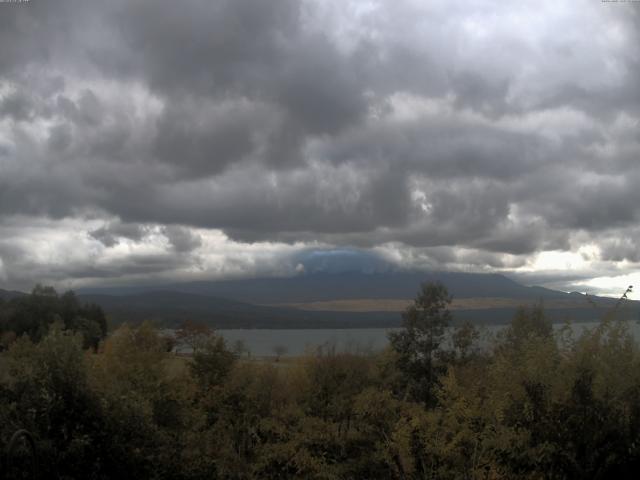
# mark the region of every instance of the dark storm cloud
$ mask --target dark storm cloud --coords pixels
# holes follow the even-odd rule
[[[270,79],[283,65],[285,51],[298,40],[299,28],[300,3],[293,0],[285,0],[269,3],[253,0],[193,1],[187,4],[163,0],[155,2],[120,2],[110,12],[110,21],[122,41],[116,47],[104,46],[102,51],[96,50],[96,62],[105,68],[105,74],[109,75],[115,65],[120,73],[143,77],[154,90],[187,94],[195,93],[209,95],[218,92],[241,92],[262,91],[265,84],[273,86]],[[102,59],[97,56],[101,53],[106,54]]]
[[[340,131],[347,126],[362,118],[368,107],[363,94],[363,87],[348,59],[340,55],[332,44],[324,36],[308,38],[293,51],[279,78],[277,89],[277,97],[280,104],[284,106],[291,117],[304,126],[305,130],[312,134],[332,134]]]
[[[253,134],[260,128],[260,112],[256,109],[237,107],[230,107],[216,113],[213,105],[209,109],[191,108],[175,105],[169,105],[157,124],[158,131],[154,146],[154,153],[159,160],[173,166],[189,175],[201,176],[219,173],[232,163],[241,161],[255,149]]]
[[[370,173],[354,171],[346,167],[337,169],[320,167],[312,171],[299,171],[265,174],[261,168],[252,167],[232,172],[217,179],[191,183],[187,188],[183,183],[155,186],[145,191],[145,202],[135,202],[136,196],[126,194],[109,197],[109,211],[118,211],[125,221],[136,222],[147,220],[160,223],[185,223],[212,228],[222,227],[236,239],[251,241],[274,239],[281,233],[296,232],[301,236],[307,234],[312,236],[323,232],[337,234],[344,232],[369,232],[381,223],[390,226],[402,226],[407,220],[409,199],[405,174],[374,171]]]
[[[640,132],[640,60],[632,48],[639,38],[638,9],[585,2],[567,11],[550,1],[522,9],[486,4],[464,7],[446,2],[370,2],[365,4],[283,0],[268,2],[260,0],[101,2],[33,0],[23,5],[0,5],[0,231],[3,217],[103,219],[103,226],[86,230],[91,239],[110,249],[124,240],[147,243],[146,227],[158,224],[178,262],[188,263],[189,253],[202,246],[202,239],[189,228],[218,229],[238,242],[320,242],[369,248],[391,243],[427,251],[442,263],[474,263],[466,251],[473,251],[478,265],[498,268],[541,250],[575,250],[577,237],[601,245],[603,261],[638,260],[637,248],[628,233],[638,224]],[[3,269],[17,264],[6,259]]]
[[[75,269],[65,268],[60,268],[60,279],[66,276],[83,278],[94,277],[116,277],[130,275],[155,275],[169,271],[173,271],[185,266],[184,258],[174,255],[164,254],[136,254],[130,255],[125,259],[112,261],[89,267],[81,264],[75,266]]]
[[[74,264],[40,266],[22,263],[15,265],[13,269],[16,273],[13,279],[16,284],[24,284],[27,288],[32,284],[35,277],[47,282],[55,282],[64,285],[64,281],[70,279],[98,279],[109,280],[121,277],[135,278],[141,276],[147,279],[156,278],[166,272],[173,272],[185,266],[185,259],[180,256],[165,254],[133,254],[124,259],[117,259],[102,263],[83,263],[79,262]],[[26,267],[33,267],[30,272],[26,272]]]
[[[350,132],[336,139],[321,152],[330,161],[368,164],[388,164],[414,172],[428,173],[432,177],[448,178],[469,177],[482,177],[508,180],[542,168],[558,159],[559,149],[552,146],[550,142],[536,135],[505,131],[496,127],[468,123],[464,121],[437,117],[410,120],[381,122],[377,125]]]

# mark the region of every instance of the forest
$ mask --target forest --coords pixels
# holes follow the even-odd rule
[[[389,336],[389,347],[382,352],[340,351],[328,344],[302,357],[260,360],[226,344],[223,338],[202,325],[187,323],[177,334],[177,340],[190,343],[193,356],[175,355],[174,341],[150,323],[126,324],[107,334],[106,320],[99,307],[81,304],[71,292],[59,295],[49,287],[37,287],[30,295],[0,302],[0,447],[6,448],[14,432],[24,429],[34,438],[34,452],[25,440],[4,457],[1,468],[7,478],[109,479],[113,478],[174,479],[558,479],[633,478],[640,467],[640,349],[618,307],[624,299],[603,315],[599,325],[576,336],[569,326],[553,329],[541,306],[520,309],[506,328],[487,342],[480,342],[480,333],[471,323],[451,327],[450,296],[442,284],[424,283],[411,306],[402,315],[402,328]]]

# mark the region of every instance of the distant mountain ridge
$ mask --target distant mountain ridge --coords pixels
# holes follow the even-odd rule
[[[8,300],[14,298],[25,295],[25,293],[23,292],[6,290],[0,289],[0,298],[4,300]]]
[[[525,299],[556,299],[565,298],[570,294],[540,287],[530,287],[524,286],[500,274],[467,273],[461,272],[398,272],[368,273],[349,272],[340,274],[328,273],[303,274],[292,277],[260,278],[213,281],[200,281],[158,286],[145,286],[84,289],[78,289],[79,293],[101,293],[113,295],[132,295],[154,290],[172,291],[224,298],[255,304],[277,304],[370,298],[403,299],[414,298],[422,282],[438,281],[444,284],[455,298],[494,297]]]

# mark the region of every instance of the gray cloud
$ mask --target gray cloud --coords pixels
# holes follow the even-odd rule
[[[176,252],[190,252],[202,245],[202,239],[196,234],[192,233],[189,229],[178,226],[168,226],[164,228],[163,232]]]
[[[7,116],[11,118],[15,121],[25,121],[31,119],[34,113],[32,100],[23,92],[19,91],[5,96],[0,104],[0,116]]]
[[[336,2],[236,0],[172,2],[89,2],[33,0],[27,4],[3,6],[0,21],[0,234],[11,218],[86,221],[85,235],[109,251],[124,241],[151,242],[147,229],[160,228],[172,251],[139,254],[131,264],[165,267],[156,255],[173,255],[165,269],[193,266],[203,241],[194,228],[219,232],[240,243],[352,246],[367,249],[393,244],[420,253],[426,264],[478,268],[519,268],[541,251],[576,251],[582,243],[598,246],[601,262],[640,262],[634,235],[638,221],[640,166],[640,61],[631,47],[640,38],[639,13],[633,6],[582,2],[566,9],[550,1],[534,6],[481,5],[460,7],[449,2],[349,2],[349,9]],[[3,243],[2,270],[7,283],[31,253],[26,245]],[[116,261],[109,272],[143,275],[156,267],[128,268]],[[82,263],[68,276],[104,269],[95,258],[93,267]],[[520,18],[527,29],[517,29],[513,19]]]
[[[147,229],[137,224],[127,224],[119,222],[114,222],[89,232],[89,235],[96,240],[97,240],[107,247],[111,247],[117,245],[121,239],[127,239],[140,242],[147,233]]]

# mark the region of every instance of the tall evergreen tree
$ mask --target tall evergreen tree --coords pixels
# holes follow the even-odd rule
[[[406,309],[402,316],[403,320],[403,329],[389,334],[390,343],[397,356],[397,366],[404,375],[406,382],[406,392],[415,399],[424,402],[428,405],[432,404],[434,400],[433,390],[439,374],[443,368],[442,363],[437,362],[442,355],[440,347],[444,337],[446,329],[450,324],[452,318],[448,307],[452,300],[445,286],[440,283],[423,283],[413,304]]]

